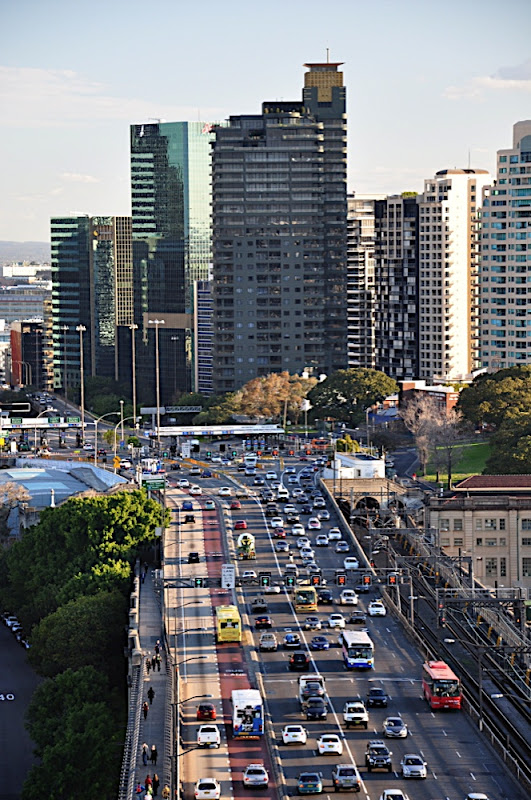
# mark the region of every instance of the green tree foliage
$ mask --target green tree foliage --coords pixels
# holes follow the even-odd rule
[[[398,387],[395,381],[379,371],[367,369],[339,370],[316,385],[309,393],[308,398],[312,404],[312,417],[318,417],[325,416],[350,423],[354,425],[362,421],[365,415],[365,409],[384,399],[385,397],[398,391]]]
[[[54,678],[44,681],[35,692],[27,714],[27,727],[35,746],[36,754],[40,760],[30,771],[23,787],[23,800],[38,800],[61,797],[65,800],[92,800],[96,797],[116,796],[117,784],[112,777],[119,774],[123,733],[118,728],[115,715],[116,699],[109,690],[105,675],[88,665],[76,671],[68,670]]]
[[[83,594],[94,594],[98,591],[116,589],[128,591],[133,563],[139,548],[155,539],[155,527],[161,524],[162,510],[158,503],[147,499],[143,490],[89,498],[73,498],[58,508],[43,510],[39,524],[27,530],[22,539],[14,544],[5,555],[7,588],[2,597],[7,607],[15,608],[24,625],[29,629],[43,617],[53,612],[62,604]]]
[[[516,417],[509,417],[505,419],[491,439],[491,454],[487,461],[484,474],[531,474],[531,412],[520,414]]]
[[[500,370],[495,373],[484,373],[475,378],[471,385],[461,391],[457,408],[462,414],[464,418],[475,425],[488,424],[498,426],[508,417],[515,417],[519,414],[531,412],[531,365],[519,367],[512,367]]]
[[[238,393],[239,413],[243,414],[252,418],[278,418],[282,421],[285,415],[296,423],[300,414],[302,401],[317,382],[315,378],[304,379],[297,375],[291,375],[287,372],[281,373],[274,373],[253,379],[243,386]]]
[[[236,401],[236,396],[233,392],[220,396],[209,401],[207,407],[193,418],[193,425],[208,425],[223,424],[232,420],[235,413],[238,413],[238,407]]]
[[[347,433],[345,436],[336,440],[336,448],[338,452],[359,452],[361,448],[359,442],[355,440]]]
[[[173,405],[180,406],[198,406],[205,407],[206,403],[206,397],[200,393],[194,392],[182,394],[179,398]]]

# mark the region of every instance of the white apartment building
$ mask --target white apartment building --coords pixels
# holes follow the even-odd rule
[[[479,247],[477,204],[481,205],[483,189],[493,181],[486,170],[468,169],[449,169],[437,172],[434,178],[425,181],[423,194],[418,197],[419,221],[419,377],[431,380],[436,376],[451,380],[463,379],[479,366],[478,275]]]
[[[497,179],[493,188],[485,190],[482,209],[480,283],[481,339],[481,362],[484,367],[495,369],[531,363],[531,120],[517,122],[513,127],[513,147],[497,152]]]

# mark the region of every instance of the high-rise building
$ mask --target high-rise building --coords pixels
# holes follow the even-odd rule
[[[11,374],[9,383],[14,386],[31,386],[38,390],[46,389],[44,334],[44,323],[42,319],[28,320],[12,322],[10,339],[11,349]]]
[[[211,263],[210,180],[212,124],[199,122],[158,122],[131,126],[131,172],[134,281],[133,315],[129,324],[138,325],[136,354],[138,366],[137,375],[143,374],[139,389],[146,399],[154,401],[156,384],[155,357],[158,349],[159,384],[161,404],[167,403],[193,388],[193,282],[207,279]]]
[[[531,120],[517,122],[513,128],[513,147],[497,152],[497,177],[495,186],[486,190],[482,207],[480,287],[481,337],[481,366],[496,369],[531,363]]]
[[[419,301],[418,260],[418,207],[415,193],[406,192],[400,195],[391,196],[375,202],[375,278],[376,294],[374,306],[374,327],[375,367],[396,380],[417,376],[419,372]]]
[[[226,127],[216,127],[212,167],[214,319],[214,392],[234,391],[254,377],[282,371],[299,374],[307,367],[315,374],[328,374],[347,365],[346,172],[346,92],[338,63],[309,63],[301,102],[263,102],[261,115],[231,116]]]
[[[194,379],[193,383],[195,391],[206,396],[211,395],[213,390],[212,378],[213,368],[212,354],[214,330],[213,323],[212,280],[207,281],[194,281],[194,288]]]
[[[419,369],[417,377],[431,380],[438,377],[447,380],[466,379],[479,365],[478,273],[479,251],[478,212],[484,188],[492,182],[488,171],[476,169],[450,169],[437,172],[434,178],[425,181],[424,193],[417,198],[419,213]]]
[[[127,217],[101,217],[78,216],[51,219],[52,271],[52,331],[55,388],[80,385],[80,341],[83,340],[84,375],[118,378],[119,349],[117,339],[117,308],[122,314],[130,296],[131,256],[131,220]],[[79,336],[78,326],[84,326],[83,337]]]

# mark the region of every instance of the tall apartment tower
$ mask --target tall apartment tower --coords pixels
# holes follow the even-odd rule
[[[424,193],[418,197],[419,217],[419,370],[418,377],[432,380],[437,377],[450,380],[465,379],[479,366],[478,273],[479,259],[478,208],[481,204],[483,189],[491,183],[491,176],[487,171],[474,169],[450,169],[437,172],[434,178],[425,181]]]
[[[346,175],[346,95],[339,63],[313,63],[308,66],[301,102],[264,102],[261,115],[231,116],[227,126],[216,128],[212,162],[214,318],[214,391],[218,393],[236,390],[254,377],[287,370],[293,375],[308,368],[316,374],[332,372],[347,366]]]
[[[131,221],[129,217],[99,217],[78,216],[51,218],[52,281],[52,331],[54,386],[63,390],[69,386],[80,386],[80,337],[83,341],[84,375],[118,378],[117,322],[119,309],[127,302],[127,287],[117,278],[131,273]],[[80,325],[85,327],[82,338],[76,329]]]
[[[513,147],[497,152],[497,179],[494,188],[486,190],[482,209],[480,295],[481,327],[481,366],[496,369],[531,363],[531,120],[517,122],[513,127]]]
[[[362,368],[375,369],[375,305],[376,301],[375,268],[375,201],[384,199],[384,195],[353,194],[348,196],[347,237],[347,282],[348,324],[347,338],[348,348],[348,368]]]
[[[417,376],[419,372],[419,316],[418,255],[418,214],[417,197],[415,193],[405,192],[400,195],[391,196],[375,202],[375,274],[376,296],[374,308],[375,340],[375,367],[396,380]]]
[[[210,202],[211,124],[199,122],[158,122],[131,126],[131,172],[134,281],[134,307],[132,324],[136,325],[138,374],[142,373],[142,383],[138,385],[141,398],[153,402],[155,398],[156,376],[156,348],[158,352],[161,404],[166,404],[193,388],[193,282],[207,280],[212,259],[211,252]]]

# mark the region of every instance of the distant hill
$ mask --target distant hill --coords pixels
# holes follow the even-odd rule
[[[0,264],[9,264],[13,262],[34,261],[38,263],[49,262],[51,257],[51,248],[49,243],[45,242],[26,242],[0,241]]]

